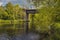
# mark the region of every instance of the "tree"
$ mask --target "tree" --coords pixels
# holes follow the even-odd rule
[[[10,3],[6,4],[5,9],[9,16],[9,20],[14,19],[15,19],[13,11],[13,7],[14,7],[12,3],[8,2]]]
[[[52,7],[53,7],[57,4],[59,0],[27,0],[27,2],[30,2],[28,3],[33,4],[33,6],[37,7],[35,8],[40,8],[41,6],[44,7],[49,7],[47,6]]]
[[[14,16],[16,20],[20,19],[24,19],[24,15],[25,17],[22,7],[21,9],[19,5],[15,5],[13,9],[14,15],[16,16]]]
[[[8,14],[2,6],[0,6],[0,19],[6,20],[7,18],[8,20]]]
[[[25,18],[24,17],[24,13],[22,7],[21,9],[19,5],[13,5],[13,4],[9,2],[10,3],[6,4],[5,9],[6,7],[6,11],[9,15],[9,19],[16,20]]]

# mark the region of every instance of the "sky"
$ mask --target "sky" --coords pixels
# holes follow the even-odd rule
[[[13,3],[14,4],[18,4],[22,7],[29,8],[34,8],[32,5],[27,2],[27,0],[0,0],[0,6],[3,5],[3,6],[7,4],[9,2]]]
[[[4,3],[2,4],[4,5],[9,2],[16,3],[17,3],[21,4],[27,1],[25,0],[17,0],[19,1],[15,0],[0,0],[0,3]]]

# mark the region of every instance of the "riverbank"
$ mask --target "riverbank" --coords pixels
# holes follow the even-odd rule
[[[0,25],[3,24],[20,24],[24,22],[23,20],[0,20]]]

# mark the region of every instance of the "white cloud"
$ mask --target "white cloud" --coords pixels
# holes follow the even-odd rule
[[[0,2],[0,6],[4,3]]]

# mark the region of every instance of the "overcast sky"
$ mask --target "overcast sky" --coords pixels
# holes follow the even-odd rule
[[[7,4],[5,3],[11,2],[16,3],[20,3],[21,4],[26,2],[26,0],[0,0],[0,3]]]
[[[31,5],[26,1],[28,0],[0,0],[0,7],[1,5],[5,5],[9,2],[12,2],[14,4],[19,4],[20,6],[29,7],[31,8]]]

